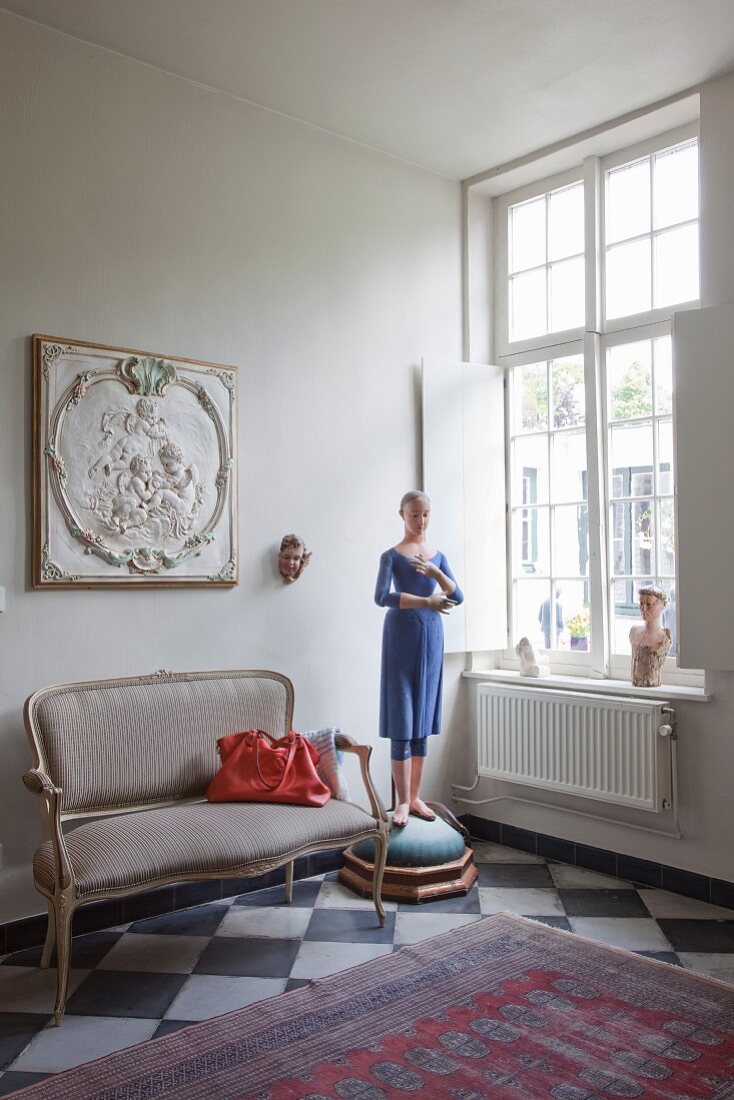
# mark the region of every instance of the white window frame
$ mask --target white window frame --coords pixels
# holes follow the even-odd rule
[[[547,653],[552,674],[628,680],[630,659],[611,652],[609,586],[611,549],[607,537],[610,487],[608,483],[606,353],[610,346],[671,334],[673,314],[700,306],[698,300],[655,308],[647,312],[606,321],[604,280],[606,171],[694,139],[699,140],[699,123],[689,123],[602,157],[588,157],[580,165],[499,196],[495,202],[495,239],[497,243],[494,278],[495,360],[506,369],[506,440],[507,570],[508,646],[500,656],[501,667],[515,668],[518,664],[512,637],[513,595],[511,511],[511,370],[518,366],[583,353],[585,370],[589,529],[589,585],[593,629],[589,653],[552,650]],[[519,341],[509,340],[509,244],[508,215],[509,207],[583,180],[584,185],[586,280],[585,327]],[[675,658],[666,659],[665,682],[689,686],[704,686],[704,672],[676,667]]]

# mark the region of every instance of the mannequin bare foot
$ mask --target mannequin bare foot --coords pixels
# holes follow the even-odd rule
[[[393,814],[392,821],[393,826],[397,828],[402,828],[407,824],[410,808],[408,803],[399,803]]]
[[[420,798],[414,798],[410,804],[410,814],[429,821],[435,820],[436,816],[435,812]]]

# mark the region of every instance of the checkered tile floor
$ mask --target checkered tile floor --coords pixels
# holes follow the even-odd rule
[[[281,886],[75,938],[67,1013],[61,1029],[50,1025],[55,989],[55,970],[39,970],[40,948],[17,952],[0,960],[0,1096],[44,1077],[139,1042],[303,985],[308,981],[392,952],[412,943],[501,911],[515,912],[576,933],[734,983],[734,912],[661,890],[651,889],[493,844],[474,841],[479,881],[468,896],[419,905],[387,903],[387,927],[379,928],[371,901],[360,899],[338,883],[336,873],[295,883],[293,906],[284,906]]]

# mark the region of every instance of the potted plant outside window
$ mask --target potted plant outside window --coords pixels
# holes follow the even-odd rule
[[[590,614],[588,608],[584,608],[571,618],[567,620],[565,624],[570,633],[570,646],[571,650],[577,650],[588,651],[588,640],[590,632]]]

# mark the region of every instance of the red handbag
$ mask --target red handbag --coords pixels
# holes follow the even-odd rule
[[[316,766],[321,756],[308,739],[292,731],[278,740],[262,730],[248,730],[219,738],[217,745],[221,760],[221,767],[208,786],[205,797],[211,802],[233,802],[238,801],[286,803],[307,806],[323,806],[331,796],[331,792],[318,776]]]

